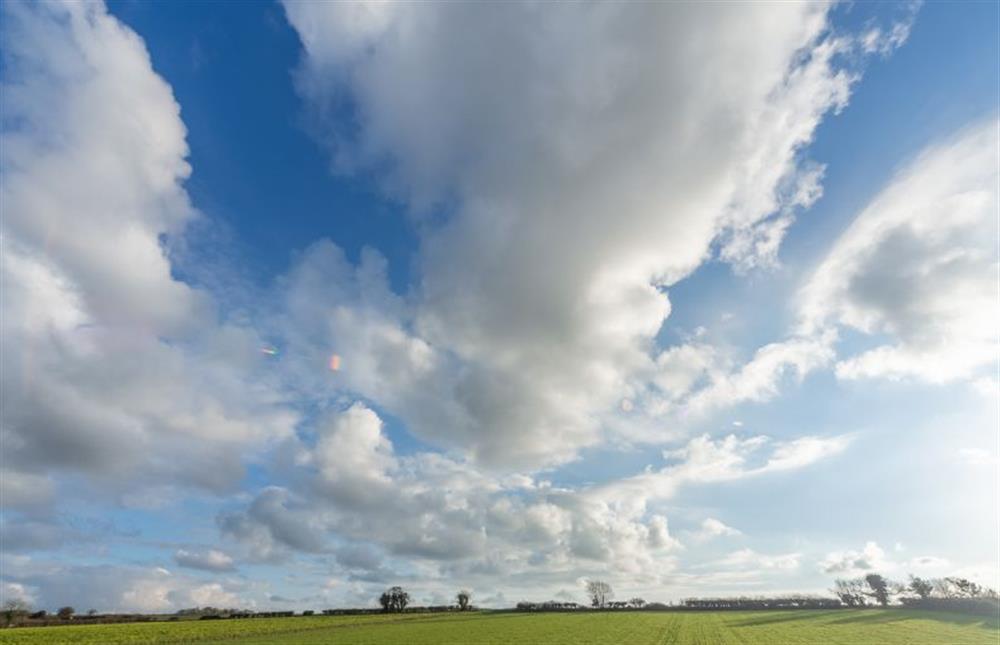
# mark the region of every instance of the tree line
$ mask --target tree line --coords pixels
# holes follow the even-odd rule
[[[379,601],[383,611],[387,613],[402,613],[410,603],[410,595],[401,586],[393,586],[381,594]],[[460,611],[466,611],[474,609],[471,604],[472,594],[467,590],[463,589],[458,592],[455,597],[456,603],[454,607]]]
[[[861,608],[871,606],[886,607],[897,601],[904,606],[914,608],[947,610],[973,613],[996,614],[1000,609],[1000,597],[996,591],[962,577],[922,578],[911,574],[906,582],[892,581],[877,573],[871,573],[862,577],[836,580],[833,592],[839,601],[848,607]]]
[[[600,580],[587,581],[586,589],[591,608],[601,610],[649,610],[658,611],[676,609],[715,610],[750,609],[822,609],[902,606],[911,608],[991,615],[1000,614],[1000,596],[997,591],[961,577],[926,578],[910,575],[905,583],[891,580],[878,573],[870,573],[862,577],[834,580],[833,598],[803,595],[768,597],[688,598],[679,605],[647,602],[639,597],[615,601],[612,585]],[[69,621],[75,618],[97,619],[142,620],[143,615],[98,615],[94,609],[79,617],[72,607],[62,607],[52,615],[43,610],[33,612],[23,600],[12,599],[4,603],[1,615],[5,626],[24,624],[26,619],[49,624],[49,620]],[[384,613],[403,613],[410,605],[411,595],[400,586],[393,586],[384,591],[378,599]],[[294,612],[252,612],[206,608],[179,611],[178,616],[195,611],[200,618],[253,617],[269,615],[293,616]],[[549,601],[545,602],[519,602],[515,609],[520,611],[574,611],[588,608],[575,602]],[[464,589],[456,593],[454,606],[411,607],[411,611],[473,611],[472,593]],[[374,610],[331,609],[321,612],[328,615],[343,613],[367,613]],[[301,615],[313,615],[312,610]]]

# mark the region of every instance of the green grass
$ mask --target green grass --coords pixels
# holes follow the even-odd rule
[[[1000,642],[1000,625],[996,620],[944,613],[901,610],[846,610],[838,611],[698,612],[650,612],[551,614],[480,613],[476,614],[423,614],[399,616],[359,616],[262,619],[28,628],[0,631],[0,643],[66,643],[93,644],[184,643],[258,645],[309,645],[322,643],[368,645],[524,644],[543,643],[574,645],[600,644],[657,645],[665,644],[694,645],[854,645],[858,644],[901,645],[995,645]]]

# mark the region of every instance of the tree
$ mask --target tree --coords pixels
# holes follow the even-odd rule
[[[470,600],[471,598],[471,593],[466,590],[460,590],[456,596],[456,598],[460,611],[466,611],[469,607]]]
[[[873,573],[865,576],[864,579],[871,591],[867,592],[869,596],[874,598],[882,607],[886,607],[890,599],[890,582],[879,574]]]
[[[954,590],[957,597],[977,598],[984,595],[984,588],[976,583],[964,578],[953,577],[949,577],[945,579]]]
[[[866,601],[865,580],[860,578],[854,579],[836,579],[835,584],[834,593],[841,602],[849,607],[863,607],[867,605]]]
[[[69,606],[65,606],[60,608],[57,612],[57,616],[62,620],[67,620],[71,618],[75,613],[75,609]]]
[[[911,575],[910,576],[910,581],[907,588],[922,599],[926,599],[930,597],[934,588],[933,582]]]
[[[29,614],[30,610],[30,606],[24,601],[20,599],[11,599],[4,602],[3,609],[3,614],[5,625],[10,625],[16,620],[20,619]]]
[[[384,611],[389,612],[402,612],[409,602],[410,597],[408,593],[398,586],[394,586],[384,592],[379,599],[381,605]]]
[[[609,600],[615,596],[610,585],[604,581],[594,580],[587,581],[587,592],[591,600],[593,608],[604,608]]]
[[[635,608],[641,608],[646,605],[646,601],[639,597],[635,597],[628,601],[630,605]]]

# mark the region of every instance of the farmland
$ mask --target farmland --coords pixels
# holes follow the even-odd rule
[[[510,643],[602,644],[606,643],[704,645],[726,644],[771,645],[775,643],[805,645],[909,644],[994,645],[1000,637],[1000,625],[996,620],[944,613],[894,609],[886,610],[783,611],[567,613],[535,614],[492,612],[465,614],[424,614],[376,616],[303,617],[243,620],[201,621],[9,629],[0,632],[0,644],[46,643],[124,645],[155,643],[183,643],[255,645],[345,643],[362,645],[399,644],[477,643],[495,645]]]

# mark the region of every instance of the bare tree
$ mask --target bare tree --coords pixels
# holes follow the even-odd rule
[[[4,602],[3,609],[3,614],[5,625],[9,625],[27,615],[30,611],[30,606],[24,601],[20,599],[11,599]]]
[[[953,590],[952,594],[956,597],[975,598],[986,597],[990,596],[990,590],[976,583],[964,578],[954,577],[949,577],[944,579]]]
[[[471,593],[468,591],[463,589],[456,594],[456,599],[460,610],[465,611],[469,608],[469,604],[471,599]]]
[[[834,593],[841,602],[849,607],[863,607],[867,605],[866,598],[867,595],[865,579],[860,578],[854,579],[836,579],[835,584]]]
[[[639,597],[635,597],[628,601],[631,606],[635,608],[641,608],[646,605],[646,601]]]
[[[587,592],[591,600],[593,608],[604,608],[609,600],[614,597],[614,593],[610,585],[604,581],[594,580],[587,581]]]

